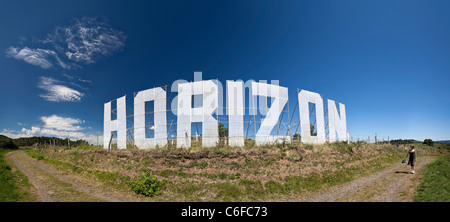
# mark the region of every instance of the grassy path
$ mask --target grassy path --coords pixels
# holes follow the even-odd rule
[[[309,202],[408,202],[412,201],[415,188],[418,184],[417,179],[426,164],[430,163],[433,159],[433,157],[423,157],[418,159],[415,169],[415,174],[409,174],[410,168],[404,164],[398,164],[371,175],[331,188],[316,194],[308,195],[302,200]]]
[[[47,165],[28,156],[22,151],[14,151],[7,154],[6,157],[10,159],[21,172],[27,176],[30,182],[37,190],[42,201],[47,202],[101,202],[106,201],[115,202],[124,201],[111,194],[109,194],[102,190],[96,187],[83,183],[61,173]]]

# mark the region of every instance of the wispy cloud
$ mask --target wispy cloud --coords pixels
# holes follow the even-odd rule
[[[80,19],[75,19],[68,25],[62,26],[58,26],[46,36],[45,40],[34,40],[33,43],[39,45],[38,49],[25,46],[27,38],[23,37],[19,37],[19,43],[22,47],[9,47],[6,51],[6,56],[20,60],[43,69],[55,68],[64,70],[63,76],[67,79],[67,84],[50,77],[41,77],[37,86],[47,92],[39,97],[41,97],[49,101],[56,102],[69,102],[80,101],[85,94],[68,86],[69,84],[77,87],[84,92],[89,88],[85,85],[92,86],[93,81],[66,73],[70,70],[82,68],[81,64],[91,64],[96,62],[98,58],[105,56],[109,56],[123,48],[126,37],[123,32],[113,28],[106,22],[95,17],[83,17]]]
[[[17,47],[9,47],[6,51],[7,56],[12,57],[18,60],[22,60],[27,63],[46,69],[53,67],[53,64],[57,64],[64,69],[70,69],[70,66],[63,62],[55,51],[44,49],[36,48],[38,49],[33,49],[26,47],[21,49]]]
[[[19,60],[22,60],[28,63],[33,65],[38,66],[44,69],[47,69],[53,66],[49,59],[48,60],[49,55],[56,54],[56,53],[50,50],[38,49],[31,49],[27,47],[25,47],[21,49],[14,47],[10,47],[6,52],[8,57],[9,56]]]
[[[79,62],[89,64],[95,63],[100,56],[108,56],[117,51],[123,48],[126,37],[124,33],[111,27],[108,23],[95,17],[83,17],[80,19],[76,19],[68,26],[57,26],[54,31],[48,34],[45,40],[35,40],[42,45],[41,48],[37,48],[33,49],[28,47],[19,48],[10,46],[6,51],[7,56],[17,59],[42,68],[47,69],[56,65],[64,69],[70,69],[76,67],[80,67]],[[22,46],[26,40],[26,37],[20,37],[19,42]],[[63,62],[63,57],[76,63]],[[51,49],[44,49],[49,47],[50,45]]]
[[[82,17],[84,18],[74,20],[75,22],[68,26],[61,26],[56,28],[53,33],[49,34],[47,39],[42,42],[53,44],[52,45],[57,49],[66,55],[67,58],[76,62],[82,62],[88,64],[95,63],[98,57],[102,55],[107,56],[111,55],[112,53],[121,49],[124,45],[126,37],[123,32],[115,29],[105,22],[93,17]]]
[[[39,96],[49,101],[56,102],[68,102],[79,101],[84,95],[84,94],[76,90],[64,85],[61,81],[54,79],[50,77],[42,77],[41,76],[39,84],[38,82],[38,87],[46,91],[46,94],[42,94]]]

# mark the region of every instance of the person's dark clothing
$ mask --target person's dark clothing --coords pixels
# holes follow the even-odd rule
[[[409,151],[409,158],[408,165],[414,166],[415,164],[416,157],[415,152],[416,151]]]

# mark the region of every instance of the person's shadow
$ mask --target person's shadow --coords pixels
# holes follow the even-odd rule
[[[395,173],[401,173],[406,174],[410,174],[410,172],[404,171],[395,171]]]

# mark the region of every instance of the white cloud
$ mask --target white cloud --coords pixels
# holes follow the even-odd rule
[[[61,117],[56,115],[46,117],[46,116],[41,117],[41,120],[45,123],[44,128],[54,129],[58,130],[75,131],[83,130],[84,128],[78,125],[83,123],[85,122],[79,119]]]
[[[39,96],[49,101],[56,102],[68,102],[79,101],[84,95],[84,94],[74,89],[73,89],[61,84],[61,82],[50,77],[41,77],[41,79],[38,85],[38,87],[48,92],[46,94],[42,94]]]
[[[40,46],[36,48],[31,48],[24,46],[24,42],[28,39],[24,37],[20,37],[20,47],[9,47],[6,51],[6,56],[46,69],[52,68],[65,69],[63,75],[66,79],[66,83],[54,79],[49,77],[41,77],[40,81],[37,86],[47,92],[39,96],[51,102],[66,102],[79,101],[85,96],[84,92],[95,83],[90,80],[77,77],[66,71],[82,68],[81,64],[88,64],[95,63],[98,58],[102,56],[108,56],[122,49],[124,45],[126,37],[122,31],[113,28],[106,22],[94,17],[83,17],[80,19],[74,19],[70,25],[56,27],[53,32],[49,33],[44,40],[35,40],[32,42]]]
[[[51,54],[48,50],[38,49],[31,49],[27,47],[21,49],[13,47],[10,47],[6,52],[8,56],[12,57],[19,60],[22,60],[30,64],[37,66],[39,66],[44,69],[47,69],[53,66],[51,62],[47,59],[49,54]]]
[[[124,42],[126,38],[123,32],[112,28],[105,22],[100,21],[96,18],[90,17],[84,17],[80,19],[75,19],[74,25],[57,27],[53,33],[48,35],[48,36],[44,43],[52,43],[54,46],[65,54],[67,58],[76,62],[83,62],[88,64],[95,63],[98,56],[100,55],[107,56],[120,49],[124,46]]]
[[[56,52],[51,50],[36,48],[38,49],[33,49],[26,47],[20,49],[16,47],[9,47],[6,53],[9,56],[14,58],[18,60],[23,60],[23,61],[33,65],[38,66],[44,69],[47,69],[53,66],[53,62],[57,64],[61,67],[65,69],[70,69],[70,66],[66,64],[61,60]]]
[[[45,136],[62,138],[66,138],[69,136],[71,140],[75,140],[82,139],[87,141],[92,144],[97,144],[97,134],[89,134],[82,132],[85,128],[78,125],[85,123],[84,120],[57,116],[59,115],[53,115],[51,116],[44,116],[40,118],[44,124],[42,127],[38,126],[33,126],[30,128],[23,128],[19,131],[14,130],[4,129],[0,132],[0,134],[7,136],[11,138],[31,137],[36,136]],[[103,139],[99,132],[98,138],[99,144],[102,144]]]

